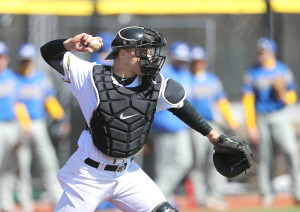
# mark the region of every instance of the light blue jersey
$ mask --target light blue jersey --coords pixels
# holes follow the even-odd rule
[[[14,107],[18,99],[20,89],[17,76],[11,69],[5,69],[7,70],[2,70],[0,73],[0,121],[11,121],[15,120],[16,117],[14,111]]]
[[[283,63],[279,61],[276,61],[276,65],[273,70],[268,70],[264,68],[264,67],[260,65],[256,65],[248,70],[245,75],[242,89],[244,94],[252,91],[255,95],[255,105],[256,113],[260,114],[264,114],[279,110],[285,106],[283,102],[275,100],[272,90],[272,83],[276,77],[282,77],[285,81],[287,86],[287,90],[296,90],[296,84],[292,73],[288,67]]]
[[[226,96],[225,92],[221,83],[217,76],[214,73],[207,71],[206,72],[197,74],[195,75],[193,85],[193,96],[191,102],[193,105],[201,115],[206,121],[212,121],[214,120],[213,113],[213,109],[216,102],[222,98]]]
[[[21,90],[20,95],[21,101],[25,103],[31,119],[33,120],[38,119],[42,119],[46,117],[47,112],[45,106],[45,101],[47,97],[55,95],[55,91],[52,83],[50,79],[42,72],[38,71],[35,71],[28,76],[19,76],[20,81],[21,85]]]
[[[183,129],[187,129],[187,125],[169,111],[168,110],[164,110],[159,112],[155,114],[155,117],[153,123],[153,130],[156,131],[161,131],[176,132]],[[182,67],[182,68],[176,70],[173,66],[169,65],[164,68],[161,74],[163,74],[165,78],[170,78],[175,80],[183,86],[185,90],[186,94],[186,99],[190,99],[191,98],[191,94],[192,88],[191,86],[193,81],[192,80],[193,76],[191,74],[188,69]]]

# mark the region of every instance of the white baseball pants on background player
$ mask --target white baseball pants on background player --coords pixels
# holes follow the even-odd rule
[[[62,193],[62,191],[56,177],[56,174],[59,168],[58,159],[53,145],[49,137],[45,120],[33,120],[32,123],[32,139],[26,139],[23,144],[20,148],[18,152],[18,161],[20,169],[20,186],[19,199],[21,204],[26,208],[31,208],[33,207],[32,203],[33,199],[31,183],[31,167],[33,155],[34,154],[40,169],[40,173],[42,177],[45,189],[45,190],[50,196],[53,203],[57,203]]]
[[[20,127],[17,122],[0,122],[0,141],[1,145],[0,152],[0,177],[1,181],[0,188],[0,205],[2,210],[9,211],[14,211],[15,202],[13,196],[13,190],[10,188],[14,188],[16,176],[16,159],[15,155],[14,150],[20,138]]]

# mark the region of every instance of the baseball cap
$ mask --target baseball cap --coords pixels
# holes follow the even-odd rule
[[[176,41],[172,43],[170,50],[170,57],[175,60],[186,61],[186,62],[190,61],[190,52],[188,44],[182,41]]]
[[[28,43],[24,43],[19,47],[18,54],[18,59],[21,60],[32,59],[36,57],[37,53],[36,47],[32,44]]]
[[[203,47],[199,46],[195,46],[191,48],[191,52],[190,54],[191,60],[205,60],[207,56],[206,51]]]
[[[276,43],[273,39],[266,37],[262,37],[257,40],[257,47],[258,51],[265,51],[263,50],[275,52],[277,51],[277,47]]]
[[[0,55],[3,55],[8,53],[8,47],[5,43],[0,41]]]
[[[102,38],[103,45],[98,52],[105,52],[111,49],[111,44],[114,38],[114,34],[110,32],[102,32],[97,35],[97,36]]]

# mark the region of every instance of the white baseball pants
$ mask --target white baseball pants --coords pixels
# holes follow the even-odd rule
[[[57,212],[94,212],[97,207],[105,201],[109,201],[122,211],[131,212],[150,212],[158,205],[166,200],[164,196],[153,181],[148,176],[137,164],[137,163],[128,158],[124,162],[128,163],[127,168],[121,172],[115,172],[103,170],[104,165],[100,165],[97,169],[86,164],[84,161],[88,156],[80,150],[77,150],[70,158],[62,169],[58,173],[58,178],[64,191],[63,194],[54,211]],[[116,164],[120,164],[118,160]]]

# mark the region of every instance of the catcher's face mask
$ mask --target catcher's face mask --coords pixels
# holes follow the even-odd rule
[[[120,30],[115,37],[111,45],[113,50],[105,59],[113,59],[115,53],[119,51],[120,48],[135,48],[135,56],[140,58],[140,67],[142,75],[147,75],[154,76],[159,73],[164,63],[166,57],[161,55],[161,48],[167,45],[166,41],[162,35],[156,31],[152,29],[148,29],[143,27],[128,27]]]

